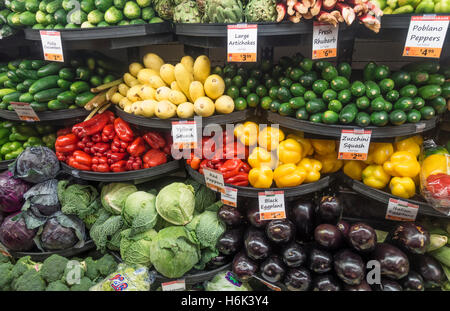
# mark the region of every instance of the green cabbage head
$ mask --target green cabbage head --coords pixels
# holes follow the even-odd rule
[[[194,190],[192,186],[183,183],[175,182],[161,189],[156,198],[156,208],[159,215],[167,221],[175,225],[184,225],[188,223],[192,220],[195,206]]]
[[[197,242],[193,233],[181,226],[171,226],[161,230],[151,242],[150,251],[150,260],[157,271],[166,277],[171,278],[177,278],[182,276],[194,267],[201,258],[201,253]]]
[[[122,216],[127,226],[131,227],[131,235],[135,235],[146,231],[154,227],[157,221],[157,213],[155,204],[156,196],[152,194],[148,193],[144,191],[138,191],[133,193],[128,196],[125,202],[124,208],[122,210]]]
[[[120,215],[123,208],[126,200],[129,195],[137,191],[137,189],[134,185],[126,183],[110,183],[110,184],[103,186],[101,193],[101,198],[102,206],[109,212],[116,215]]]
[[[130,265],[140,264],[141,265],[151,267],[150,254],[150,247],[152,239],[158,235],[156,231],[152,229],[137,235],[131,236],[131,229],[127,229],[121,232],[120,251],[121,257],[124,262]]]

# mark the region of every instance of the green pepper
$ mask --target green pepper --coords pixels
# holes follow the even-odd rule
[[[14,126],[14,122],[8,121],[4,121],[0,123],[0,128],[9,129],[10,129]]]
[[[0,110],[6,110],[8,106],[5,102],[0,102]]]
[[[20,148],[22,148],[22,144],[21,143],[17,141],[12,141],[14,142],[7,143],[3,145],[0,149],[0,154],[4,156],[6,156],[6,154],[8,154],[19,149]]]
[[[12,141],[27,141],[30,136],[21,134],[22,133],[11,133],[9,136],[9,140]]]
[[[7,143],[9,142],[9,136],[7,136],[1,139],[0,140],[0,146],[2,146]]]
[[[38,132],[33,126],[25,124],[20,124],[22,125],[17,125],[13,127],[12,132],[15,133],[17,132],[18,133],[29,136],[38,136],[39,134]]]
[[[23,144],[24,149],[25,148],[33,146],[43,145],[44,144],[41,138],[32,136],[34,137],[29,137],[27,141]]]
[[[9,137],[10,133],[11,134],[10,130],[9,130],[5,128],[0,128],[0,139],[2,139],[6,137]]]
[[[390,15],[388,14],[392,14],[393,10],[391,7],[385,7],[387,8],[383,9],[383,14]]]
[[[7,110],[12,111],[14,111],[14,109],[12,105],[8,104],[7,106]]]
[[[35,127],[37,131],[40,135],[45,135],[50,133],[55,132],[55,130],[53,126],[49,124],[36,124]]]
[[[24,150],[24,148],[22,147],[19,148],[9,153],[4,156],[5,160],[9,160],[17,158]]]
[[[435,2],[434,12],[437,13],[446,13],[450,12],[450,0],[441,0],[437,2]]]
[[[387,5],[394,10],[395,9],[398,7],[398,0],[387,0]]]
[[[424,0],[416,7],[415,12],[416,13],[433,13],[434,11],[434,4],[433,0]]]
[[[56,139],[56,135],[55,133],[51,133],[51,134],[46,135],[42,137],[42,140],[46,147],[53,149],[55,145]]]
[[[393,14],[406,14],[413,13],[414,11],[414,9],[412,5],[406,5],[398,8],[393,11]]]

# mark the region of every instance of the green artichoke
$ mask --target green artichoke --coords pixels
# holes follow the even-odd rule
[[[173,16],[173,12],[175,7],[175,3],[174,0],[154,0],[154,8],[155,10],[162,19],[168,20],[172,20]]]
[[[276,4],[276,0],[250,0],[247,5],[245,9],[245,16],[247,22],[275,22],[277,17]]]
[[[243,9],[241,1],[237,0],[206,0],[205,11],[203,22],[216,23],[234,23],[243,22],[244,18]]]
[[[200,23],[201,21],[201,15],[200,13],[196,2],[191,0],[184,0],[182,3],[176,6],[174,12],[173,21],[176,23]]]

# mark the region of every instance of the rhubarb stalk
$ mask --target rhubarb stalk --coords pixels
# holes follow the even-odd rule
[[[343,18],[347,25],[351,25],[354,21],[356,17],[355,14],[354,10],[348,5],[344,3],[338,2],[336,5],[336,7],[340,12]]]
[[[321,9],[322,5],[322,0],[316,0],[316,2],[314,6],[310,9],[310,13],[314,16],[318,15]]]
[[[277,22],[281,22],[285,17],[286,13],[286,5],[282,3],[278,3],[276,6],[277,14]]]
[[[322,9],[326,11],[331,11],[335,6],[337,2],[337,0],[324,0],[322,5]]]
[[[375,17],[374,16],[369,14],[365,14],[365,15],[358,17],[359,21],[363,23],[365,26],[376,33],[378,33],[380,29],[381,25],[379,20]]]
[[[318,16],[318,21],[321,22],[327,23],[332,25],[335,27],[337,26],[338,22],[338,20],[331,14],[327,12],[323,11],[321,11]]]
[[[295,0],[287,0],[287,14],[290,16],[294,16],[295,14],[294,5],[299,1]]]

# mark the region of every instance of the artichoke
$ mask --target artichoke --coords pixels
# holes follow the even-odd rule
[[[234,23],[243,22],[243,9],[242,4],[240,0],[206,0],[205,11],[203,22],[216,23]]]
[[[181,4],[177,5],[174,10],[173,21],[176,23],[200,23],[201,21],[201,16],[196,2],[191,0],[184,0]]]
[[[203,14],[205,12],[206,0],[196,0],[197,5],[200,12],[201,13]]]
[[[174,0],[154,0],[154,8],[155,10],[162,19],[168,20],[172,20],[173,16],[173,12],[175,7],[175,3]]]
[[[275,22],[277,17],[276,4],[276,0],[250,0],[247,5],[245,9],[245,16],[247,22]]]

